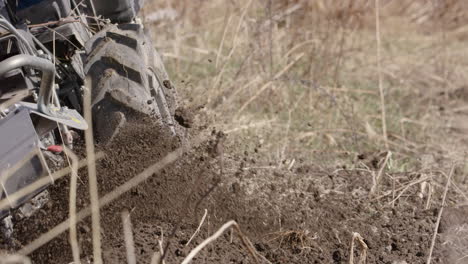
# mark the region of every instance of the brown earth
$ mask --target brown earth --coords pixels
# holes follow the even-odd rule
[[[261,146],[241,155],[233,154],[234,146],[238,140],[215,130],[211,132],[196,128],[192,130],[192,134],[207,135],[204,142],[190,150],[174,163],[155,174],[108,206],[101,210],[101,223],[105,263],[126,263],[126,258],[122,227],[121,211],[130,210],[138,259],[138,263],[150,263],[152,255],[159,250],[158,241],[163,240],[163,246],[167,247],[166,263],[180,263],[189,251],[218,229],[222,224],[232,219],[237,221],[244,232],[252,242],[263,263],[349,263],[349,252],[352,234],[356,232],[362,236],[368,247],[367,263],[425,263],[437,215],[437,210],[422,210],[422,201],[417,197],[406,197],[399,200],[393,208],[387,204],[392,198],[370,199],[368,195],[372,180],[368,173],[343,168],[324,170],[306,160],[298,161],[291,169],[263,166]],[[128,126],[111,145],[101,149],[108,155],[97,164],[100,196],[108,193],[159,160],[181,144],[162,135],[157,127],[142,121]],[[68,215],[69,180],[64,179],[51,186],[51,201],[33,217],[15,225],[16,250],[66,219]],[[231,236],[227,233],[196,256],[194,263],[255,263],[236,236],[230,243]],[[30,256],[35,263],[72,263],[72,257],[67,233],[58,237],[35,252]],[[82,261],[92,261],[91,230],[90,219],[88,218],[78,226]],[[83,208],[89,204],[86,171],[81,169],[78,192],[78,209]],[[433,263],[449,263],[443,254],[448,251],[438,245],[433,255]],[[185,245],[196,229],[204,213],[205,208],[208,213],[200,232],[189,245]],[[354,253],[356,257],[361,253],[358,246]],[[418,175],[404,175],[411,179]]]

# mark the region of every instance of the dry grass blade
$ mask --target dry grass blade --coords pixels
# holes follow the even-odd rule
[[[366,263],[368,246],[367,245],[362,237],[359,233],[354,232],[352,237],[349,256],[349,264],[354,264],[354,249],[355,245],[354,244],[356,240],[359,242],[360,247],[361,251],[360,254],[360,258],[358,264],[361,264]]]
[[[254,95],[246,102],[240,107],[236,115],[235,114],[236,119],[240,114],[240,113],[244,111],[247,106],[251,103],[273,84],[272,81],[269,81],[260,88],[255,95]],[[291,62],[287,65],[273,77],[273,80],[279,79],[284,74],[295,64],[306,54],[302,53],[301,53]]]
[[[98,27],[99,30],[101,30],[101,26],[99,22],[99,17],[97,15],[96,9],[94,3],[94,1],[89,1],[91,7],[92,13],[93,11],[94,18]]]
[[[371,196],[374,195],[377,189],[380,182],[380,180],[389,160],[392,155],[393,154],[389,151],[388,151],[383,163],[380,168],[378,174],[374,177],[373,178],[373,184],[370,191],[369,195]]]
[[[151,262],[151,264],[164,264],[164,261],[161,261],[161,255],[163,255],[159,252],[155,252],[152,257]]]
[[[388,204],[393,204],[407,191],[410,187],[425,181],[429,180],[430,178],[426,176],[427,177],[422,177],[419,179],[415,181],[411,182],[406,185],[394,190],[390,191],[389,194],[393,193],[393,194],[397,191],[402,191]],[[383,197],[384,196],[380,196],[379,198]]]
[[[4,111],[13,105],[21,101],[25,98],[30,95],[30,92],[18,92],[18,94],[17,94],[5,102],[1,104],[0,105],[0,113]]]
[[[387,151],[389,148],[387,130],[386,112],[385,105],[385,98],[383,84],[382,74],[381,55],[381,42],[380,19],[380,0],[375,0],[375,7],[376,29],[377,51],[377,59],[378,75],[379,83],[380,101],[382,125],[383,138]]]
[[[433,236],[431,241],[431,245],[429,249],[428,257],[426,263],[426,264],[430,264],[431,263],[433,251],[435,244],[438,232],[438,230],[442,215],[445,204],[446,198],[451,181],[451,179],[455,169],[455,165],[452,165],[447,181],[444,191],[442,201],[441,207],[439,210],[437,219],[435,224]]]
[[[198,233],[200,231],[201,227],[203,224],[207,215],[208,211],[209,210],[205,209],[205,212],[202,218],[198,227],[187,243],[186,242],[185,246],[188,246],[193,239]]]
[[[230,15],[225,25],[222,38],[218,49],[216,58],[215,67],[218,68],[220,56],[221,56],[221,53],[224,46],[225,39],[227,34],[228,28],[232,19],[232,15],[231,17]]]
[[[217,231],[211,236],[209,237],[205,240],[199,245],[191,251],[187,257],[183,260],[182,264],[186,264],[190,263],[195,256],[205,247],[209,244],[211,243],[221,236],[224,232],[230,228],[234,227],[238,233],[244,245],[252,256],[256,263],[259,263],[257,256],[254,249],[253,248],[246,237],[243,235],[238,225],[235,221],[231,220],[225,224]]]
[[[84,92],[83,106],[84,110],[84,117],[90,127],[85,131],[86,151],[88,163],[88,167],[89,187],[91,206],[92,218],[92,230],[93,248],[93,252],[94,260],[96,264],[102,264],[102,256],[101,241],[99,201],[97,177],[96,176],[96,166],[94,146],[93,126],[93,122],[91,110],[91,92],[90,87],[85,87]],[[91,82],[90,78],[85,81],[89,85]]]
[[[20,255],[0,255],[0,264],[30,264],[32,263],[30,259],[24,256]]]
[[[71,163],[71,170],[72,168],[70,183],[69,206],[70,229],[69,236],[71,246],[72,250],[73,259],[74,263],[78,264],[82,262],[80,262],[80,256],[77,235],[77,230],[76,226],[77,222],[76,217],[76,206],[77,190],[78,168],[78,158],[71,150],[64,146],[64,150],[67,156],[70,157]]]
[[[161,239],[159,240],[158,241],[159,252],[155,252],[153,255],[151,262],[151,264],[164,264],[166,263],[163,257],[165,254],[164,247],[163,249],[164,237],[164,233],[162,229],[161,230]]]
[[[213,89],[217,86],[221,79],[227,66],[229,61],[233,55],[238,45],[237,42],[239,32],[245,17],[251,4],[254,0],[250,0],[246,5],[243,10],[237,26],[234,35],[232,42],[232,47],[226,59],[226,61],[222,68],[216,77],[215,80],[213,84]],[[218,53],[218,57],[217,60],[218,60],[220,53]]]
[[[129,211],[123,211],[121,215],[123,226],[124,235],[126,251],[127,259],[127,263],[130,264],[136,264],[137,262],[136,260],[135,249],[131,220]]]

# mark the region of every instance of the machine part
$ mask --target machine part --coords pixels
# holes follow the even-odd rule
[[[50,199],[50,195],[48,191],[44,190],[30,200],[21,205],[18,209],[14,215],[9,215],[0,220],[0,231],[3,236],[3,239],[9,243],[13,243],[12,239],[14,230],[14,221],[16,222],[22,220],[22,219],[31,217],[35,213],[39,210],[44,207],[44,206]]]
[[[8,75],[2,78],[1,77],[2,87],[0,93],[0,100],[8,100],[13,98],[20,94],[26,94],[25,98],[34,88],[34,86],[30,79],[25,76],[24,72],[20,69],[16,69],[8,73]]]
[[[5,60],[0,63],[0,77],[4,76],[9,72],[16,69],[23,67],[28,67],[40,70],[43,72],[41,80],[41,84],[39,92],[38,105],[39,111],[45,114],[51,115],[47,106],[51,99],[54,79],[55,73],[55,65],[51,62],[45,59],[44,59],[29,55],[16,55]]]
[[[135,113],[153,117],[164,127],[168,128],[174,135],[180,134],[174,118],[174,112],[176,107],[176,93],[172,86],[164,85],[165,82],[170,83],[160,57],[153,48],[151,39],[145,33],[142,26],[137,24],[125,24],[117,26],[113,25],[96,34],[85,46],[87,54],[84,70],[88,77],[86,85],[92,89],[92,100],[93,114],[97,139],[103,142],[109,142],[130,116]]]
[[[73,68],[80,78],[83,80],[85,79],[85,74],[83,68],[83,57],[82,59],[83,53],[84,52],[78,51],[72,56],[71,60],[71,64]]]
[[[50,176],[49,170],[42,153],[39,148],[39,141],[32,122],[29,110],[23,107],[11,112],[6,118],[0,120],[0,133],[5,140],[0,141],[0,182],[1,188],[0,195],[0,199],[8,199],[11,208],[16,208],[40,192],[43,189],[35,190],[34,192],[25,194],[16,200],[12,200],[8,197],[42,177]],[[8,214],[7,209],[0,212],[0,219]]]
[[[90,36],[84,25],[78,22],[64,24],[57,27],[52,31],[46,31],[38,36],[37,38],[40,42],[45,44],[50,43],[55,40],[56,41],[67,41],[76,40],[72,42],[78,44],[82,47],[85,43],[85,42],[89,40]]]
[[[13,219],[11,215],[8,216],[0,220],[0,230],[3,235],[4,239],[8,241],[9,242],[11,242],[11,238],[14,230],[13,229],[14,225],[13,224]]]
[[[3,28],[12,34],[18,39],[20,44],[23,48],[26,53],[30,55],[36,55],[37,51],[33,48],[30,42],[26,39],[24,35],[20,33],[18,29],[13,26],[5,17],[1,16],[0,17],[0,27]]]
[[[89,0],[93,1],[96,11],[97,15],[101,15],[106,18],[110,19],[113,23],[127,23],[133,20],[136,16],[141,8],[143,7],[145,0]]]
[[[45,114],[38,109],[38,105],[32,103],[22,102],[21,101],[20,105],[28,109],[31,113],[41,117],[48,120],[62,124],[69,127],[81,130],[85,130],[88,128],[88,124],[80,114],[76,110],[72,109],[68,109],[67,107],[63,107],[59,108],[52,105],[47,106],[46,111],[51,114]],[[36,126],[37,132],[40,137],[46,132],[51,131],[43,128],[42,128]]]
[[[65,159],[59,154],[54,154],[53,152],[49,151],[44,151],[43,154],[48,164],[52,167],[59,168],[64,166],[65,164]]]
[[[48,151],[58,154],[63,152],[63,147],[59,145],[52,145],[48,147],[47,146],[47,151]]]
[[[53,84],[55,73],[55,65],[48,60],[28,55],[16,55],[5,60],[0,63],[0,77],[1,77],[13,70],[23,67],[30,67],[43,71],[38,100],[37,109],[31,103],[23,103],[24,106],[29,108],[34,113],[43,117],[77,129],[84,130],[88,128],[86,122],[76,110],[72,110],[65,108],[60,108],[50,105],[53,93]]]
[[[24,1],[19,1],[17,12],[17,16],[22,19],[26,19],[34,24],[43,23],[49,21],[56,21],[64,17],[67,17],[71,12],[71,5],[69,0],[48,0]]]
[[[17,214],[15,216],[15,220],[19,220],[30,217],[36,212],[40,209],[44,207],[44,206],[49,200],[50,196],[48,191],[44,190],[37,195],[33,198],[19,207]]]

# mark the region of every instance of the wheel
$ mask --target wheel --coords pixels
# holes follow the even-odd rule
[[[138,14],[139,10],[143,7],[145,0],[92,0],[93,2],[98,16],[101,15],[105,18],[109,19],[115,23],[127,23],[134,19],[137,14]]]
[[[97,141],[102,142],[110,142],[118,133],[121,127],[131,118],[142,115],[151,117],[165,129],[169,130],[173,136],[182,136],[183,132],[174,119],[174,114],[177,107],[177,94],[170,80],[159,55],[153,47],[150,37],[146,34],[142,25],[138,24],[122,24],[118,25],[112,25],[100,31],[85,44],[86,58],[84,65],[84,71],[86,75],[86,87],[90,87],[91,92],[94,128]]]

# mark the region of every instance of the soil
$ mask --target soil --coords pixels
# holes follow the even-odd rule
[[[438,211],[434,209],[424,210],[423,201],[417,197],[406,197],[401,199],[392,207],[389,203],[391,196],[368,198],[372,180],[368,173],[344,168],[324,170],[304,160],[296,162],[294,166],[273,167],[263,166],[262,150],[247,151],[238,156],[238,140],[218,131],[193,128],[191,132],[193,138],[206,134],[206,140],[191,149],[175,162],[156,173],[109,205],[101,209],[102,245],[105,263],[126,263],[125,243],[123,237],[121,211],[129,210],[132,224],[138,263],[150,263],[154,254],[160,251],[159,241],[166,249],[166,263],[180,263],[189,252],[229,220],[237,220],[243,232],[250,240],[263,263],[349,263],[350,246],[353,233],[359,233],[367,246],[367,263],[425,263],[430,245]],[[97,164],[100,197],[110,192],[161,159],[181,145],[180,140],[165,134],[158,127],[142,120],[134,122],[123,129],[121,134],[108,146],[97,148],[107,154]],[[14,236],[17,244],[8,250],[15,251],[68,218],[69,180],[64,178],[50,188],[51,198],[47,205],[32,217],[16,223]],[[193,263],[255,263],[238,238],[227,232],[199,253]],[[64,233],[30,255],[34,263],[72,263],[71,247],[68,242],[68,233]],[[452,258],[448,261],[447,254],[458,258],[460,252],[449,251],[441,245],[441,239],[454,233],[455,228],[463,225],[465,221],[449,215],[460,215],[456,209],[449,209],[444,215],[444,219],[456,219],[443,221],[440,232],[447,235],[438,237],[432,263],[455,263]],[[89,217],[78,225],[80,252],[83,263],[92,262],[91,226]],[[89,204],[86,170],[80,170],[77,205],[80,210]],[[207,216],[199,232],[190,243],[186,245],[200,223],[206,208]],[[354,254],[358,260],[363,253],[357,241]],[[412,179],[418,175],[404,175]]]

